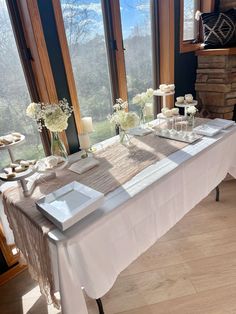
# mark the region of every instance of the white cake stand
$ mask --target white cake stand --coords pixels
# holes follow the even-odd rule
[[[20,140],[7,145],[1,146],[0,145],[0,150],[7,150],[9,155],[12,162],[16,161],[15,160],[12,150],[12,148],[13,148],[17,146],[22,144],[25,140],[25,136],[23,135],[21,135],[21,139]]]
[[[187,108],[192,107],[190,106],[195,106],[199,103],[198,102],[197,100],[193,100],[192,103],[186,103],[188,102],[181,103],[175,102],[175,106],[180,108],[184,108],[184,115],[187,116]]]
[[[175,91],[172,91],[167,93],[163,92],[159,89],[157,91],[156,89],[153,93],[154,96],[159,96],[163,98],[163,108],[164,108],[168,107],[166,105],[166,98],[167,96],[171,96],[175,94]]]
[[[1,174],[0,176],[0,180],[9,182],[12,181],[16,181],[20,182],[21,186],[22,186],[23,192],[25,196],[29,196],[32,192],[35,186],[36,182],[28,183],[30,182],[27,183],[25,179],[30,176],[32,176],[35,172],[35,170],[31,167],[29,167],[26,171],[19,173],[17,173],[15,177],[11,178],[7,178],[6,174]],[[15,159],[12,150],[13,148],[22,144],[25,140],[25,136],[23,135],[21,135],[21,139],[20,140],[7,145],[1,146],[0,147],[0,151],[7,150],[10,157],[11,162],[14,163],[15,161]]]

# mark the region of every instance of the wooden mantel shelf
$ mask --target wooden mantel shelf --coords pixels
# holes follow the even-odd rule
[[[209,56],[226,55],[236,55],[236,47],[231,47],[233,48],[225,48],[211,49],[207,49],[197,50],[196,53],[197,56]]]

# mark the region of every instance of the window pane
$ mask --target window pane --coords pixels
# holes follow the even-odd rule
[[[183,40],[193,40],[197,38],[198,30],[198,24],[199,24],[195,19],[195,14],[199,7],[199,0],[184,0],[184,25]]]
[[[152,55],[151,32],[150,0],[120,0],[121,14],[122,29],[125,52],[125,60],[127,80],[129,105],[130,110],[136,110],[139,108],[135,105],[132,105],[132,98],[137,94],[146,91],[146,89],[152,87]]]
[[[95,131],[91,137],[93,143],[101,141],[114,135],[114,129],[107,120],[107,115],[112,112],[112,106],[110,84],[107,59],[103,20],[102,9],[100,0],[61,0],[62,9],[65,28],[72,64],[73,70],[79,101],[82,116],[92,116],[93,118]]]
[[[43,147],[38,133],[36,124],[29,118],[27,118],[25,112],[27,105],[31,102],[24,76],[23,71],[18,53],[10,20],[5,1],[4,0],[0,0],[0,74],[0,136],[15,131],[22,133],[26,136],[26,143],[14,149],[13,151],[15,158],[29,159],[34,159],[43,156]],[[5,166],[9,163],[9,159],[8,154],[4,151],[0,151],[0,167]]]

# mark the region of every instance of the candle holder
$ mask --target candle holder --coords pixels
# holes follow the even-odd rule
[[[89,133],[82,133],[84,134],[79,134],[80,147],[82,151],[80,156],[78,160],[69,167],[69,171],[70,170],[79,174],[81,174],[99,165],[99,160],[95,159],[92,154],[93,150],[90,143]]]
[[[81,148],[83,152],[81,156],[82,159],[83,157],[83,159],[88,157],[88,153],[91,146],[90,142],[89,133],[81,133],[83,134],[79,134],[79,136],[80,148]]]

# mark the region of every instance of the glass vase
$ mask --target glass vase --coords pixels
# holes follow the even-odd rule
[[[130,145],[131,141],[130,142],[130,138],[126,131],[127,130],[124,130],[120,128],[119,127],[119,131],[120,143],[123,145],[128,145],[126,146]]]
[[[195,116],[193,115],[189,115],[188,118],[188,125],[192,127],[193,130],[195,123]]]
[[[140,108],[140,112],[139,116],[140,122],[140,128],[144,128],[145,122],[145,116],[144,112],[145,108],[144,110],[145,106],[144,108]]]
[[[66,159],[67,159],[68,155],[65,147],[64,144],[61,139],[58,132],[51,132],[51,153],[53,156],[62,157]]]

